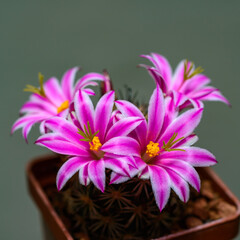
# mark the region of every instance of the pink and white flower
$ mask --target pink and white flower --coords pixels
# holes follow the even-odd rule
[[[215,157],[208,150],[190,146],[197,141],[197,137],[192,133],[199,123],[202,115],[203,108],[195,108],[187,111],[178,116],[176,112],[169,114],[168,111],[172,102],[164,99],[163,94],[158,85],[152,95],[149,103],[148,114],[148,120],[142,121],[140,125],[135,129],[131,135],[134,138],[128,144],[128,148],[125,153],[134,156],[138,170],[132,167],[131,177],[137,174],[141,178],[149,178],[151,183],[157,205],[161,211],[166,204],[170,195],[170,189],[172,188],[182,201],[186,202],[189,197],[189,184],[199,191],[200,187],[200,179],[194,167],[210,166],[216,163]],[[134,105],[127,101],[119,100],[115,102],[118,109],[125,117],[137,117],[142,118],[144,117],[140,110]],[[115,144],[106,143],[101,150],[117,154],[121,153],[125,143],[119,142],[114,142]],[[120,183],[130,179],[126,174],[112,173],[111,179],[111,183]]]
[[[82,77],[74,84],[75,75],[79,69],[78,67],[73,67],[75,68],[70,69],[64,74],[60,85],[58,81],[55,77],[49,78],[43,85],[43,78],[39,89],[32,86],[28,85],[26,91],[34,92],[30,97],[29,101],[24,104],[20,110],[20,114],[25,116],[20,117],[13,125],[12,129],[12,133],[21,127],[22,129],[23,136],[27,142],[27,137],[32,127],[36,123],[41,123],[40,128],[41,132],[44,132],[44,121],[54,116],[60,116],[65,118],[68,114],[70,105],[78,89],[83,89],[83,91],[90,95],[94,95],[94,91],[87,86],[94,86],[99,85],[94,81],[98,80],[103,81],[105,80],[105,76],[101,74],[97,73],[88,73]]]
[[[151,55],[140,55],[143,57],[151,61],[154,66],[155,67],[151,67],[143,64],[139,66],[145,67],[156,82],[161,88],[164,93],[169,96],[173,96],[176,106],[181,109],[192,105],[196,107],[203,107],[202,101],[220,101],[230,105],[229,101],[223,96],[219,90],[211,86],[208,86],[211,80],[205,75],[201,74],[203,70],[201,67],[195,68],[192,62],[190,62],[183,60],[179,63],[173,75],[172,69],[167,59],[161,55],[156,53],[152,53]]]
[[[99,100],[95,109],[89,97],[85,92],[80,90],[75,96],[74,103],[76,118],[72,123],[64,118],[56,117],[46,120],[45,124],[48,129],[53,132],[47,133],[38,138],[36,144],[44,146],[57,153],[71,156],[63,165],[60,169],[57,175],[57,186],[60,191],[68,180],[78,171],[80,184],[87,185],[91,180],[97,188],[104,192],[105,184],[105,169],[108,168],[119,174],[130,176],[128,172],[129,166],[135,167],[135,162],[133,157],[128,155],[129,150],[131,143],[135,144],[135,140],[127,136],[132,131],[143,121],[142,117],[131,117],[122,119],[118,121],[109,128],[109,122],[111,118],[115,95],[113,90],[107,93]],[[104,150],[105,144],[110,148],[112,146],[121,145],[121,151],[117,154],[111,151]]]

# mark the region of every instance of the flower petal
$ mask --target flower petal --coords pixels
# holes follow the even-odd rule
[[[176,107],[178,107],[183,104],[186,103],[184,102],[188,100],[188,99],[186,95],[174,90],[172,91],[174,102]]]
[[[121,155],[125,155],[140,156],[140,148],[139,144],[136,140],[129,137],[113,137],[115,138],[111,138],[110,140],[103,144],[103,145],[101,148],[102,151],[115,154]]]
[[[74,124],[78,129],[81,129],[81,126],[78,120],[74,111],[72,111],[69,113],[69,117],[68,120]]]
[[[174,148],[177,148],[188,147],[194,144],[198,141],[198,136],[194,134],[192,134],[187,137],[183,139],[174,145]]]
[[[89,81],[91,82],[86,82],[85,86],[84,84],[82,88],[82,89],[86,89],[83,87],[88,86],[98,86],[98,83],[93,81]]]
[[[54,133],[53,132],[44,134],[43,135],[39,137],[41,138],[40,141],[50,141],[54,140],[52,141],[57,140],[66,141],[64,138],[57,133]]]
[[[184,64],[185,60],[182,60],[178,65],[176,69],[172,78],[172,81],[170,87],[173,90],[179,91],[178,90],[182,84],[184,80]],[[189,64],[191,64],[190,61]]]
[[[95,93],[92,89],[88,88],[83,89],[81,90],[83,91],[89,95],[90,95],[94,96],[95,94]]]
[[[167,172],[161,167],[151,165],[153,166],[148,166],[148,167],[150,178],[151,183],[153,191],[157,206],[158,206],[161,212],[163,208],[164,208],[169,198],[170,194],[170,188],[171,182]]]
[[[103,192],[104,192],[105,186],[105,167],[104,160],[102,159],[98,160],[96,160],[89,163],[88,170],[89,177],[90,179],[94,184],[97,188]]]
[[[149,179],[150,177],[148,169],[148,166],[147,166],[140,172],[139,177],[139,178],[144,179]]]
[[[142,159],[141,157],[134,157],[136,165],[136,167],[137,167],[139,171],[143,171],[144,168],[148,166]],[[135,175],[131,175],[132,177]]]
[[[45,126],[51,130],[51,131],[56,132],[64,138],[69,141],[72,142],[77,145],[80,144],[80,140],[82,137],[78,134],[78,130],[76,126],[74,124],[67,120],[63,118],[59,117],[54,117],[45,121]]]
[[[231,106],[230,102],[226,99],[218,89],[217,89],[213,92],[212,92],[209,94],[200,98],[199,100],[204,101],[218,101],[226,103],[229,106]]]
[[[52,150],[52,151],[60,154],[78,156],[89,156],[90,154],[85,150],[80,148],[80,146],[76,146],[76,145],[70,142],[63,140],[54,139],[50,140],[46,140],[44,135],[40,137],[39,137],[35,143],[38,145],[47,147],[48,149]]]
[[[80,89],[88,85],[88,83],[93,81],[94,80],[104,81],[105,79],[104,75],[97,73],[96,73],[92,72],[94,73],[89,73],[85,75],[77,81],[76,85],[75,86],[75,92],[76,92]]]
[[[165,168],[167,167],[168,168],[175,172],[179,175],[186,181],[189,182],[198,192],[200,189],[200,179],[198,174],[196,170],[188,163],[180,160],[176,161],[176,159],[162,159],[155,163]]]
[[[49,115],[35,114],[30,114],[19,118],[19,119],[16,120],[12,127],[11,132],[12,133],[16,131],[18,129],[23,127],[28,124],[33,122],[36,123],[40,122],[50,117]]]
[[[173,120],[174,119],[178,116],[178,108],[176,108],[173,98],[169,96],[168,95],[165,99],[165,114],[163,124],[161,131],[161,134],[163,134],[163,133],[169,125]]]
[[[88,164],[86,164],[82,166],[79,171],[79,180],[80,184],[87,186],[90,182],[90,179],[88,173]]]
[[[69,113],[69,109],[68,108],[60,112],[55,116],[59,117],[67,119],[65,118],[67,118]]]
[[[202,108],[200,109],[195,109],[189,110],[185,112],[178,117],[171,123],[163,134],[158,141],[160,146],[162,146],[164,140],[166,144],[174,134],[178,134],[176,140],[182,137],[187,137],[192,133],[199,123],[201,118],[203,109]]]
[[[120,161],[128,164],[132,167],[135,168],[137,168],[135,160],[136,159],[132,156],[124,156],[115,154],[109,153],[106,152],[104,155],[104,159],[120,159]]]
[[[31,114],[35,113],[44,112],[44,114],[49,114],[56,115],[57,113],[57,109],[52,103],[48,102],[37,103],[29,101],[28,101],[21,107],[20,112],[21,113],[31,113]]]
[[[152,95],[150,99],[148,110],[148,131],[147,142],[150,141],[155,141],[160,133],[162,126],[164,118],[165,112],[165,105],[163,96],[162,92],[158,86],[157,86]]]
[[[129,180],[130,178],[124,175],[119,174],[114,172],[112,172],[111,175],[110,179],[110,183],[108,184],[119,184]]]
[[[118,110],[113,110],[110,118],[109,121],[109,122],[106,130],[107,134],[110,129],[115,123],[123,118],[121,112]]]
[[[58,190],[61,190],[66,183],[78,170],[89,162],[89,159],[85,159],[81,157],[72,157],[63,164],[57,174],[57,176],[56,181]]]
[[[81,90],[80,89],[78,93],[76,93],[74,100],[74,104],[76,115],[81,126],[83,130],[85,125],[86,127],[88,121],[92,130],[93,128],[94,110],[94,108],[91,100],[87,94]]]
[[[160,72],[169,87],[171,81],[172,75],[172,70],[170,65],[167,59],[163,56],[159,54],[155,53],[151,53],[152,58],[151,60],[149,59]]]
[[[64,97],[63,92],[57,79],[53,77],[52,77],[44,83],[44,91],[46,95],[47,98],[57,107],[61,106],[61,105],[66,99]]]
[[[36,122],[29,122],[28,124],[24,126],[22,130],[22,134],[26,142],[28,143],[27,137],[32,127],[35,123]]]
[[[118,109],[121,113],[127,117],[136,116],[134,117],[139,117],[143,119],[145,119],[145,118],[141,111],[134,105],[131,103],[127,101],[123,100],[117,100],[119,101],[115,101],[115,103]],[[136,133],[139,141],[142,147],[145,147],[146,145],[147,128],[147,124],[146,120],[144,120],[135,130]]]
[[[47,133],[48,130],[47,129],[45,126],[45,121],[43,121],[40,123],[39,130],[40,128],[40,132],[43,136],[43,134]]]
[[[188,94],[189,98],[192,98],[200,100],[202,98],[216,91],[217,91],[217,89],[213,87],[209,86],[207,86],[203,88],[198,90],[198,91],[193,92],[190,94]]]
[[[71,101],[73,97],[73,93],[74,89],[73,86],[75,77],[77,72],[80,68],[79,67],[75,67],[70,69],[64,74],[64,75],[61,82],[61,86],[66,99],[69,99],[67,100]]]
[[[95,111],[95,132],[98,131],[99,131],[98,136],[100,140],[100,142],[103,142],[105,137],[106,130],[110,119],[114,102],[115,95],[114,91],[110,91],[103,96],[101,98],[97,104]]]
[[[122,175],[125,175],[130,177],[128,164],[124,161],[121,161],[121,158],[110,158],[104,157],[105,167],[111,169],[113,171]]]
[[[31,94],[29,98],[29,102],[32,102],[40,104],[47,104],[51,103],[52,104],[49,100],[49,99],[45,97],[35,93],[34,93],[32,94]]]
[[[192,105],[194,108],[204,108],[204,105],[202,101],[196,99],[196,98],[194,99],[189,99],[189,101]],[[188,105],[188,101],[187,101],[179,108],[183,109],[183,107],[185,104],[186,102]]]
[[[157,85],[161,88],[164,93],[167,93],[168,91],[168,87],[164,79],[159,70],[149,66],[142,64],[139,66],[142,67],[146,68],[149,74],[154,80],[156,84]]]
[[[202,88],[209,83],[210,83],[210,79],[206,76],[202,74],[198,74],[184,82],[179,90],[181,92],[187,95],[188,94],[195,92]]]
[[[164,169],[166,170],[170,178],[171,182],[171,187],[183,202],[187,202],[189,198],[189,188],[188,183],[175,172],[168,168]]]
[[[180,149],[186,150],[184,151],[180,151],[164,152],[161,154],[161,158],[168,159],[176,159],[184,161],[196,167],[204,167],[213,165],[217,163],[215,156],[211,153],[205,149],[200,148],[196,147],[185,147]]]
[[[128,174],[123,174],[121,175],[127,176],[132,178],[139,174],[139,178],[148,178],[149,180],[148,165],[140,158],[142,157],[131,157],[134,158],[134,164],[131,163],[131,161],[129,162],[130,159],[127,160],[128,165]],[[145,169],[147,169],[147,173],[145,175]],[[120,181],[119,179],[116,181]],[[144,173],[144,177],[143,175]],[[114,182],[115,184],[115,181]]]
[[[106,137],[106,141],[114,137],[121,136],[126,136],[136,128],[136,127],[144,120],[138,117],[130,117],[122,119],[117,122],[111,127],[107,133]]]

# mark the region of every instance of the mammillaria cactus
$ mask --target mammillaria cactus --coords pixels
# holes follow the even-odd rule
[[[73,87],[73,83],[77,68],[69,69],[63,77],[61,87],[55,78],[51,78],[45,83],[41,80],[40,88],[28,86],[27,91],[34,92],[27,103],[22,107],[21,112],[26,114],[20,118],[13,124],[12,132],[22,127],[25,140],[33,124],[40,122],[41,136],[34,142],[38,145],[46,147],[54,152],[65,156],[64,161],[58,172],[56,181],[58,190],[62,192],[60,199],[61,204],[57,208],[59,212],[63,212],[60,206],[64,205],[71,219],[72,229],[76,237],[75,229],[85,233],[92,239],[146,239],[161,236],[162,231],[169,231],[172,222],[180,221],[176,214],[189,199],[191,190],[200,191],[201,186],[200,179],[195,167],[202,167],[214,165],[217,161],[212,153],[205,149],[193,146],[199,139],[194,132],[201,120],[204,108],[202,101],[211,100],[217,100],[230,104],[216,88],[206,86],[209,81],[200,68],[194,69],[193,64],[187,61],[180,63],[173,77],[170,65],[164,57],[155,53],[151,55],[143,55],[153,63],[154,67],[143,65],[154,79],[156,85],[149,102],[142,107],[139,103],[129,102],[135,98],[128,97],[128,100],[116,99],[109,75],[105,70],[103,74],[91,73],[84,76]],[[102,95],[95,108],[89,96],[95,92],[84,87],[97,84],[94,80],[102,80]]]

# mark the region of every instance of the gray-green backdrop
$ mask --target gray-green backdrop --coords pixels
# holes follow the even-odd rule
[[[141,97],[147,101],[154,87],[154,83],[145,70],[136,68],[137,64],[145,62],[139,55],[151,52],[157,52],[166,56],[174,68],[182,58],[188,58],[204,68],[206,73],[212,80],[212,84],[221,90],[230,101],[233,107],[229,108],[222,103],[211,102],[206,104],[202,121],[197,130],[200,139],[197,145],[208,149],[215,154],[219,162],[214,169],[222,178],[235,194],[240,198],[239,180],[240,176],[239,139],[239,102],[240,81],[239,77],[240,61],[240,20],[239,15],[240,1],[152,1],[99,1],[61,0],[55,1],[13,0],[11,1],[1,1],[0,12],[0,66],[1,72],[0,99],[1,113],[0,124],[1,128],[0,193],[0,233],[1,239],[42,239],[39,217],[39,213],[28,195],[26,184],[25,169],[26,164],[30,159],[48,151],[32,144],[38,135],[38,127],[34,128],[29,137],[29,144],[24,143],[20,130],[10,137],[10,129],[12,124],[18,116],[18,111],[21,106],[28,98],[29,94],[22,91],[26,84],[36,85],[38,71],[42,72],[46,78],[53,76],[60,78],[68,68],[78,65],[82,67],[82,71],[79,75],[92,71],[100,72],[106,67],[110,73],[116,88],[120,88],[125,84],[130,85],[134,90],[138,90]]]

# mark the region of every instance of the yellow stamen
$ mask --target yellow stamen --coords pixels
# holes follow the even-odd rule
[[[43,85],[44,77],[40,72],[38,76],[39,78],[40,88],[32,86],[33,85],[27,85],[25,89],[23,90],[25,91],[34,93],[38,94],[43,97],[46,97]]]
[[[151,141],[150,141],[148,145],[147,144],[147,148],[146,153],[147,153],[149,157],[154,157],[160,154],[160,152],[159,143],[155,143]]]
[[[193,62],[189,62],[188,61],[187,59],[184,63],[184,81],[188,80],[189,79],[198,74],[202,73],[205,70],[201,67],[197,67],[196,69],[194,69],[194,65]],[[190,63],[189,69],[188,67],[189,63]]]
[[[57,108],[57,112],[59,113],[68,108],[69,106],[69,101],[67,100],[65,101]]]
[[[94,151],[98,151],[99,149],[102,145],[100,142],[99,138],[96,136],[94,136],[93,140],[92,138],[92,142],[93,143],[89,142],[90,148],[90,150]]]

